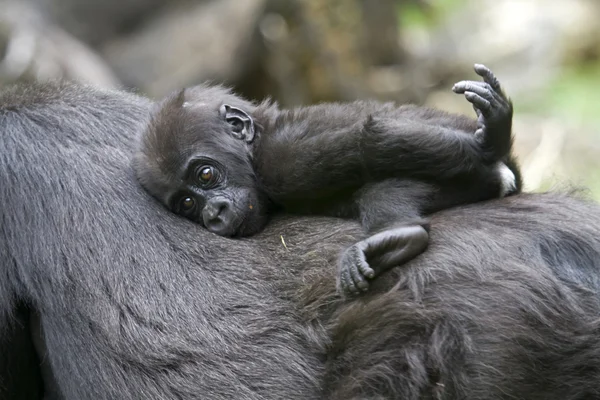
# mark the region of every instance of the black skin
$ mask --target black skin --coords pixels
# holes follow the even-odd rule
[[[130,167],[136,138],[148,120],[151,101],[121,92],[67,84],[15,86],[0,93],[0,383],[0,398],[14,400],[98,400],[179,399],[243,400],[476,399],[580,400],[598,398],[600,362],[600,206],[560,194],[522,194],[434,213],[430,220],[435,226],[428,251],[373,281],[371,289],[360,298],[343,298],[336,293],[336,254],[366,236],[356,221],[321,217],[275,216],[260,234],[241,240],[219,237],[168,211],[140,187]]]
[[[464,94],[476,111],[477,121],[427,108],[359,101],[347,104],[324,104],[284,111],[268,101],[256,106],[219,87],[200,86],[180,91],[163,101],[154,112],[153,118],[143,135],[134,166],[143,186],[171,210],[201,224],[214,233],[224,236],[250,236],[264,228],[268,215],[278,208],[292,213],[326,215],[358,219],[371,236],[348,248],[340,257],[339,287],[346,295],[368,290],[370,280],[422,253],[429,243],[429,222],[423,215],[454,206],[517,193],[521,187],[518,168],[510,153],[512,141],[511,130],[513,107],[493,73],[484,65],[475,65],[475,71],[484,81],[461,81],[452,88],[455,93]],[[502,167],[510,176],[502,175]]]

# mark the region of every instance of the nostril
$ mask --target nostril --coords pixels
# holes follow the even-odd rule
[[[203,212],[206,219],[211,220],[215,220],[220,219],[221,214],[227,209],[227,202],[224,200],[210,200],[206,205]]]
[[[218,208],[217,215],[217,216],[221,214],[227,207],[227,203],[224,201],[220,201],[216,206],[217,210]]]

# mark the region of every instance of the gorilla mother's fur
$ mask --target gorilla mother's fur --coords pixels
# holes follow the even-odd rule
[[[322,218],[279,218],[256,236],[242,241],[218,237],[167,211],[139,187],[129,167],[135,137],[148,115],[150,101],[132,95],[77,86],[40,85],[11,89],[0,95],[0,397],[4,399],[39,399],[45,379],[46,399],[457,399],[600,399],[600,207],[558,195],[522,195],[445,211],[432,216],[437,227],[427,252],[375,281],[372,292],[355,300],[342,300],[335,295],[335,260],[341,250],[362,236],[356,222]]]

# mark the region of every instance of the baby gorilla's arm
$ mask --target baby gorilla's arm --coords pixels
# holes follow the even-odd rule
[[[389,178],[414,178],[441,182],[470,175],[496,174],[488,167],[504,158],[511,146],[512,105],[502,92],[493,74],[485,67],[477,66],[476,70],[486,82],[462,82],[457,84],[454,90],[465,95],[478,112],[479,120],[438,110],[412,105],[398,106],[394,104],[363,101],[344,104],[323,104],[286,111],[278,111],[268,119],[264,115],[274,112],[267,107],[258,112],[256,118],[265,129],[254,155],[255,168],[270,196],[274,201],[282,204],[309,196],[313,199],[328,196],[335,189],[354,187]]]
[[[465,174],[462,178],[435,184],[405,179],[391,179],[367,185],[358,192],[356,198],[362,224],[370,233],[377,232],[366,239],[351,246],[341,255],[338,286],[343,293],[357,293],[368,289],[369,285],[368,280],[376,277],[388,270],[410,260],[425,250],[428,244],[428,222],[422,218],[423,214],[462,204],[478,201],[492,197],[505,194],[497,188],[505,184],[497,166],[491,165],[488,172],[484,171],[479,174]],[[464,93],[468,101],[472,103],[478,116],[478,124],[475,136],[481,144],[481,151],[492,161],[509,155],[511,142],[512,106],[509,99],[503,94],[499,82],[488,68],[476,64],[475,71],[484,78],[484,82],[465,81],[457,83],[453,89],[456,93]]]

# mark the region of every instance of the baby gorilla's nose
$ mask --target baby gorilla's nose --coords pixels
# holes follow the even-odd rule
[[[203,215],[204,219],[213,220],[218,219],[221,214],[228,206],[228,201],[225,199],[210,199],[207,203],[203,211]]]
[[[212,232],[222,236],[232,236],[235,232],[235,227],[232,226],[233,221],[231,209],[231,204],[229,200],[224,198],[213,198],[208,200],[202,212],[203,221],[206,228]]]

